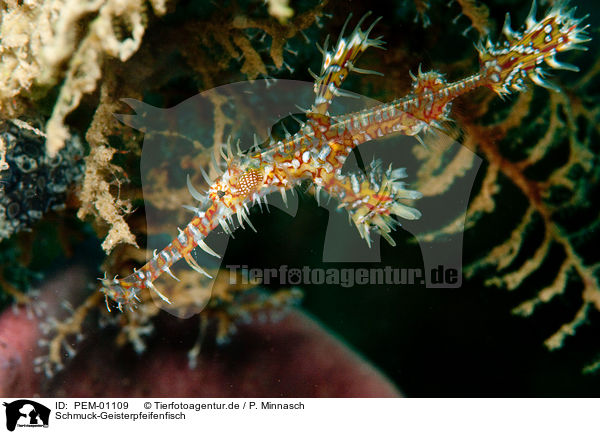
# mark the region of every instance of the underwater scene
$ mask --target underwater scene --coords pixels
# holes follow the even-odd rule
[[[600,397],[600,164],[600,8],[593,0],[386,0],[374,2],[333,0],[95,0],[4,0],[0,14],[0,396],[81,397]]]

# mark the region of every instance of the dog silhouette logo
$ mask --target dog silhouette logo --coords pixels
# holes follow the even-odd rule
[[[14,431],[16,427],[48,427],[50,414],[51,410],[43,405],[31,400],[24,400],[17,400],[10,403],[2,403],[6,408],[6,426],[9,431]]]

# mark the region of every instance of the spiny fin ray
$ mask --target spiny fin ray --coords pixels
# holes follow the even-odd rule
[[[352,33],[347,37],[342,36],[350,19],[350,15],[344,25],[336,46],[333,47],[333,51],[327,51],[327,40],[322,50],[323,56],[323,61],[320,76],[315,79],[315,91],[316,95],[314,104],[311,110],[312,113],[326,115],[333,98],[337,95],[342,84],[351,71],[366,74],[381,74],[375,71],[364,70],[353,66],[360,54],[370,47],[382,48],[384,42],[379,38],[369,39],[369,35],[374,26],[382,17],[377,18],[366,31],[363,32],[360,27],[365,20],[372,12],[367,12],[359,21]],[[308,118],[312,117],[309,113]]]

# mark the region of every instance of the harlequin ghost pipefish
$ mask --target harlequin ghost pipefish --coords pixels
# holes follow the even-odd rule
[[[479,56],[480,70],[473,75],[454,82],[447,82],[442,74],[432,71],[412,75],[413,85],[409,94],[394,101],[357,112],[339,116],[330,116],[328,110],[333,98],[343,93],[340,88],[349,73],[376,73],[354,66],[358,58],[369,47],[381,48],[384,43],[381,38],[368,38],[378,19],[364,32],[360,27],[369,14],[363,17],[348,37],[343,36],[348,19],[336,44],[330,52],[324,45],[322,67],[319,75],[315,75],[315,99],[296,135],[286,134],[285,140],[272,140],[264,150],[256,146],[245,152],[234,151],[229,143],[221,147],[225,167],[213,162],[213,167],[219,175],[214,181],[201,169],[209,188],[206,194],[201,193],[188,181],[189,192],[199,204],[189,207],[196,215],[175,239],[141,268],[125,278],[102,279],[102,292],[119,307],[133,307],[141,291],[152,290],[167,304],[171,301],[152,284],[163,272],[177,279],[169,268],[182,257],[197,272],[208,275],[197,263],[190,252],[198,246],[211,255],[218,256],[204,241],[208,234],[219,226],[231,235],[234,215],[241,227],[247,224],[254,229],[248,217],[250,205],[267,203],[266,195],[279,190],[285,202],[287,191],[309,179],[313,184],[317,203],[322,192],[339,201],[340,207],[346,209],[361,236],[370,247],[372,233],[378,233],[394,246],[390,233],[398,224],[393,216],[409,219],[419,219],[421,212],[402,202],[407,199],[418,199],[422,194],[406,188],[404,168],[390,168],[383,170],[380,162],[374,161],[365,173],[343,175],[342,167],[354,148],[365,142],[393,134],[416,135],[431,129],[441,129],[441,122],[448,120],[452,100],[479,87],[487,87],[501,96],[525,90],[527,80],[544,87],[559,90],[545,79],[546,67],[578,71],[577,67],[556,60],[555,54],[573,49],[586,49],[581,44],[588,41],[581,21],[561,1],[537,22],[535,1],[522,31],[512,31],[508,13],[503,29],[505,40],[501,43],[493,43],[489,40],[476,46]]]

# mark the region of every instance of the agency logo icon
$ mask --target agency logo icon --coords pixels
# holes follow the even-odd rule
[[[51,410],[43,405],[31,400],[21,399],[23,400],[17,400],[10,403],[4,403],[6,414],[6,426],[9,431],[14,431],[16,427],[23,428],[48,427],[50,414]]]

